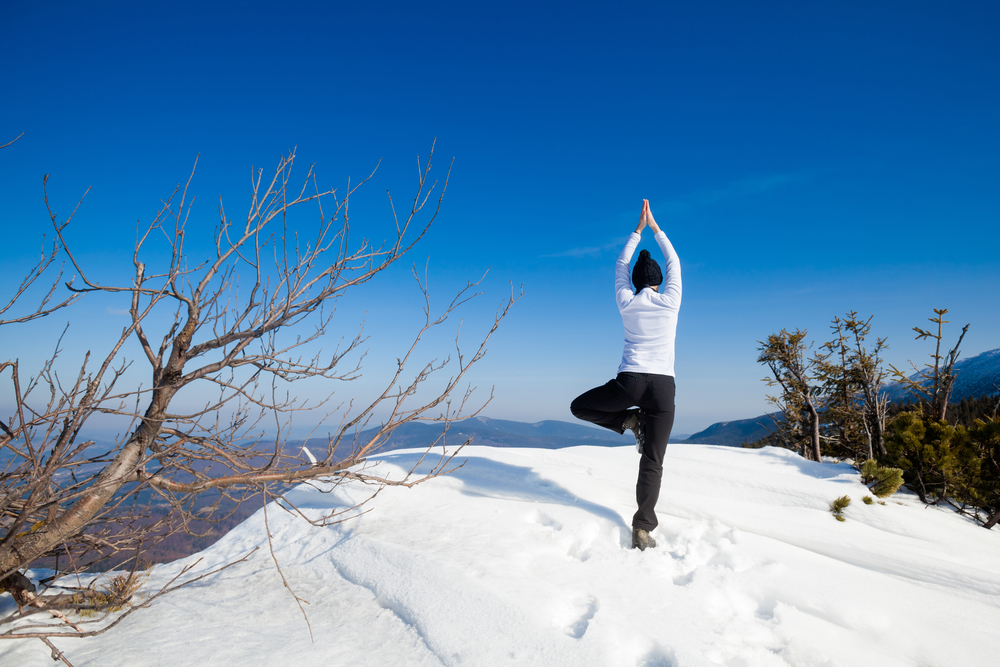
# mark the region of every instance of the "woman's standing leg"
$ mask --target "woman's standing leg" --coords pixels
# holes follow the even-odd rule
[[[641,400],[637,403],[645,415],[645,433],[646,437],[640,462],[636,490],[636,497],[638,509],[633,518],[632,527],[650,531],[659,524],[654,511],[660,491],[665,453],[674,419],[675,382],[670,375],[646,375],[647,381]]]

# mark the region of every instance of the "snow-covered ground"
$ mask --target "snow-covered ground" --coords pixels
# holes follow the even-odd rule
[[[97,639],[56,641],[75,666],[234,665],[562,665],[901,666],[926,667],[995,665],[1000,649],[1000,532],[985,530],[946,510],[924,507],[911,496],[897,494],[884,505],[863,505],[864,488],[849,465],[812,463],[781,449],[745,450],[712,446],[670,445],[659,509],[658,548],[644,552],[629,549],[637,456],[633,447],[579,447],[557,450],[466,448],[468,463],[458,472],[414,488],[385,489],[371,512],[341,525],[318,529],[277,509],[268,512],[278,558],[291,587],[304,598],[315,641],[270,560],[261,511],[205,552],[198,570],[216,567],[264,544],[248,561],[160,599]],[[0,665],[52,665],[48,650],[38,641],[0,642]],[[357,487],[324,495],[303,485],[289,494],[297,505],[312,513],[364,497]],[[845,493],[854,499],[842,524],[832,518],[828,503]],[[418,454],[404,451],[385,454],[383,466],[406,469]],[[155,569],[149,584],[164,581],[193,558]]]

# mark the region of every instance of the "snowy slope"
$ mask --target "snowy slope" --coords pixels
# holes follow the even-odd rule
[[[315,642],[264,549],[240,565],[159,600],[98,639],[57,641],[76,667],[131,665],[558,665],[905,666],[987,666],[1000,654],[1000,532],[983,530],[949,511],[923,507],[911,496],[895,496],[886,506],[861,504],[865,489],[847,464],[813,464],[781,449],[746,450],[709,446],[671,445],[659,507],[658,549],[643,553],[627,549],[637,461],[633,447],[580,447],[558,450],[467,448],[468,463],[455,474],[412,489],[386,489],[372,512],[345,524],[319,529],[280,511],[268,511],[278,556],[291,586],[306,600]],[[260,511],[204,553],[198,570],[223,564],[266,542]],[[51,665],[47,650],[39,641],[0,642],[0,665]],[[363,497],[357,487],[326,494],[300,486],[290,496],[311,513]],[[842,524],[830,516],[828,502],[847,493],[854,499]],[[385,454],[383,465],[401,472],[415,459],[412,451]],[[163,582],[180,568],[182,561],[154,570],[154,581]]]

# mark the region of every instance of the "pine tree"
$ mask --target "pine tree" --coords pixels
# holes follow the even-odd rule
[[[959,403],[952,403],[949,407],[950,422],[957,424],[961,424],[967,428],[971,429],[977,420],[988,421],[1000,415],[1000,397],[994,394],[978,397],[963,398]]]
[[[816,360],[805,357],[808,348],[804,342],[807,332],[803,330],[787,331],[783,329],[779,333],[769,335],[766,342],[760,341],[758,362],[766,365],[772,370],[773,378],[763,378],[768,385],[781,387],[781,394],[774,396],[768,396],[768,400],[781,410],[784,416],[780,436],[800,445],[802,455],[821,462],[820,427],[820,417],[818,407],[820,388],[814,385]]]
[[[821,381],[824,410],[821,416],[826,437],[833,444],[835,453],[861,460],[884,454],[884,433],[887,416],[887,400],[882,392],[882,383],[888,375],[882,367],[881,352],[887,348],[886,338],[878,338],[869,351],[865,342],[870,333],[873,316],[865,320],[859,319],[855,311],[849,311],[843,320],[835,316],[831,326],[835,337],[823,345],[821,353],[816,355],[817,378]]]
[[[835,337],[821,346],[820,350],[815,356],[816,378],[819,382],[823,399],[823,410],[821,414],[821,436],[825,441],[827,453],[842,457],[861,458],[862,442],[865,438],[861,413],[857,398],[859,390],[852,369],[851,348],[844,321],[835,316],[831,326]]]

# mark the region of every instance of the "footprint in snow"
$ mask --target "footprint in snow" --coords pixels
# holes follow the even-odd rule
[[[672,649],[656,646],[648,653],[639,659],[636,667],[677,667],[678,663],[675,653]]]
[[[583,637],[589,627],[589,623],[594,617],[599,608],[599,602],[592,596],[585,596],[574,601],[574,607],[579,616],[575,622],[568,626],[565,630],[566,634],[574,638],[579,639]]]
[[[529,514],[528,519],[531,522],[546,527],[550,528],[556,531],[561,531],[563,527],[561,523],[544,512],[538,510],[534,510]]]
[[[740,535],[738,529],[728,527],[716,521],[711,522],[697,522],[680,531],[665,535],[662,542],[663,547],[680,566],[681,574],[675,577],[675,585],[687,585],[693,580],[695,571],[705,566],[737,572],[745,571],[753,567],[753,563],[744,556],[738,546]]]

